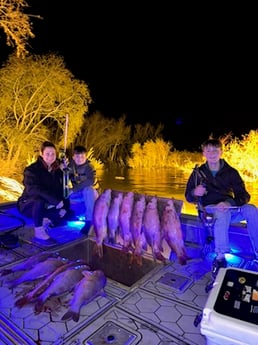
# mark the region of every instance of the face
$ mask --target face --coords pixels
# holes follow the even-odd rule
[[[77,165],[81,165],[85,163],[87,159],[86,153],[75,153],[77,154],[73,154],[73,159]]]
[[[44,161],[47,165],[50,165],[55,162],[56,158],[56,152],[55,148],[51,147],[46,147],[41,155]]]
[[[222,153],[222,149],[218,147],[211,146],[209,145],[203,149],[203,155],[206,159],[208,163],[217,163],[221,157]]]

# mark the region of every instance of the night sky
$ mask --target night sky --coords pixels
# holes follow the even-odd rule
[[[99,110],[105,116],[117,118],[125,114],[128,124],[144,123],[149,122],[154,125],[165,124],[164,138],[171,141],[177,150],[192,150],[199,149],[200,145],[211,133],[215,136],[220,136],[231,132],[237,136],[248,133],[251,129],[258,129],[257,60],[256,45],[251,34],[256,28],[251,21],[245,26],[239,25],[239,18],[232,16],[228,18],[226,11],[218,17],[211,18],[209,13],[205,16],[196,8],[184,8],[180,10],[171,8],[171,3],[163,1],[151,6],[149,2],[144,6],[137,2],[107,2],[75,0],[68,2],[57,0],[30,0],[31,8],[28,12],[42,15],[43,20],[32,19],[36,38],[30,41],[30,52],[40,54],[52,52],[63,56],[66,64],[76,78],[84,80],[88,85],[94,102],[89,111]]]

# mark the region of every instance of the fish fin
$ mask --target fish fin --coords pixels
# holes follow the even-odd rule
[[[156,260],[159,260],[165,263],[166,262],[166,258],[160,253],[162,252],[154,252],[153,254]]]
[[[34,310],[38,315],[40,312],[42,312],[44,304],[45,303],[41,300],[38,300],[35,305]]]
[[[26,296],[23,297],[19,299],[15,302],[15,306],[19,308],[23,307],[24,305],[30,302],[30,299]]]
[[[61,320],[68,320],[72,319],[73,321],[78,322],[79,320],[79,314],[71,310],[68,310],[63,316]]]
[[[184,256],[180,256],[182,257],[178,257],[179,264],[182,265],[186,265],[187,261],[188,258]]]
[[[5,269],[0,272],[0,276],[3,276],[13,273],[12,269]]]
[[[82,271],[83,276],[90,278],[92,276],[92,272],[87,270],[83,270],[85,271]]]

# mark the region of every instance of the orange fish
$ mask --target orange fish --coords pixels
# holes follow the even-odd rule
[[[163,236],[169,246],[176,254],[180,264],[185,265],[187,261],[187,257],[186,250],[184,242],[180,219],[179,218],[176,212],[173,201],[174,200],[170,199],[166,202],[161,218],[161,228]]]

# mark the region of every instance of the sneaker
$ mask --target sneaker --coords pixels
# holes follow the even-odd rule
[[[89,232],[92,225],[92,221],[86,221],[85,224],[80,231],[80,233],[84,235],[88,235]]]
[[[220,268],[226,268],[227,266],[227,262],[225,258],[219,259],[214,258],[216,259],[213,261],[212,268],[212,277],[215,279],[217,275]]]
[[[53,246],[57,244],[58,243],[55,239],[51,238],[47,239],[43,240],[45,239],[41,239],[34,237],[33,240],[34,243],[44,246]]]

